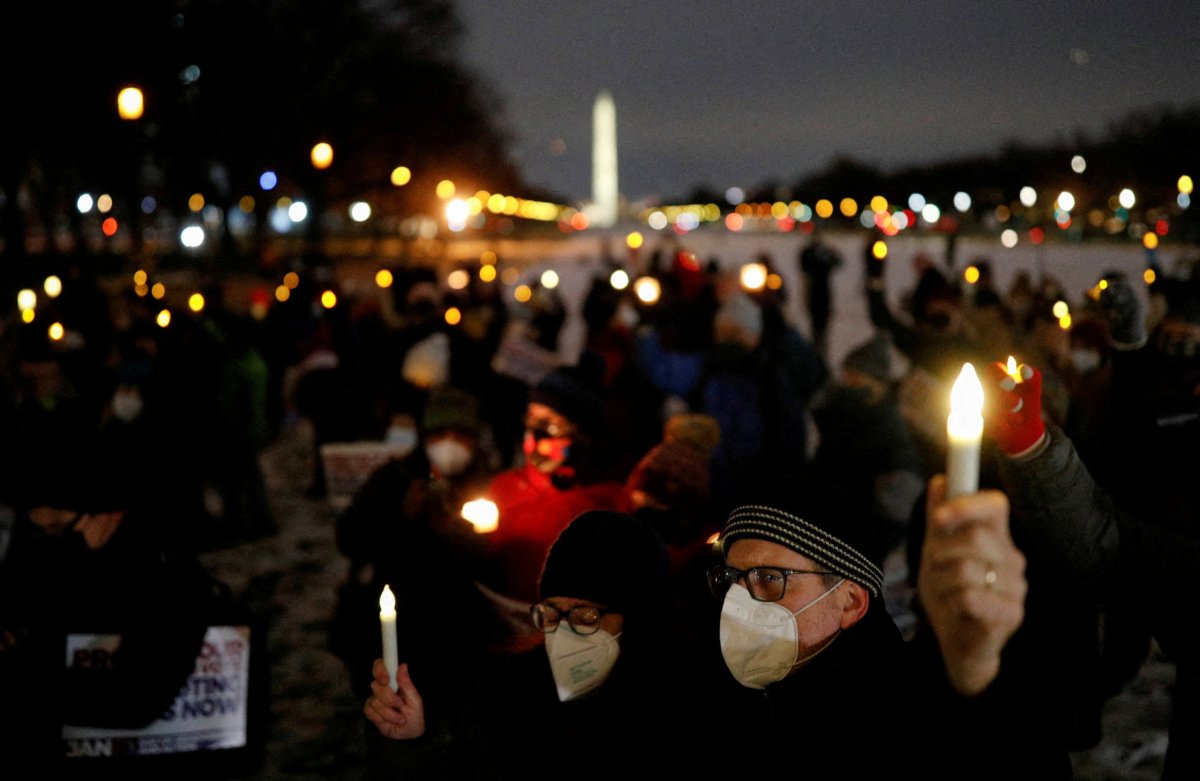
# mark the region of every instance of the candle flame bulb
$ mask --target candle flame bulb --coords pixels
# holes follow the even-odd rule
[[[380,609],[382,614],[395,614],[396,604],[396,600],[394,594],[388,585],[385,585],[379,600]]]
[[[482,498],[466,502],[463,506],[461,512],[462,518],[472,524],[476,532],[482,534],[494,532],[498,527],[498,509],[494,502]]]
[[[1016,361],[1014,357],[1010,355],[1007,360],[1006,373],[1014,382],[1020,384],[1023,380],[1023,378]]]

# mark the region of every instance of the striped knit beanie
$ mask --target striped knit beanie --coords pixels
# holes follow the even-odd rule
[[[779,544],[811,559],[830,571],[862,585],[876,598],[881,597],[883,576],[879,558],[858,520],[848,516],[851,504],[830,502],[831,488],[827,486],[805,489],[806,498],[797,501],[798,491],[789,491],[792,495],[765,496],[763,502],[742,504],[731,511],[722,536],[722,545],[725,552],[739,539],[758,539]]]

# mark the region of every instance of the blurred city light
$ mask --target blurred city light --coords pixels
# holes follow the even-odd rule
[[[617,290],[623,290],[628,287],[630,280],[627,272],[622,269],[616,269],[610,274],[609,279],[610,285]]]
[[[48,335],[51,340],[58,341],[62,339],[64,335],[64,326],[59,322],[53,322],[48,329]]]
[[[880,195],[875,195],[869,202],[871,212],[887,211],[889,204],[886,198]]]
[[[269,191],[275,188],[278,182],[278,177],[273,171],[267,170],[262,173],[259,178],[259,186],[264,191]]]
[[[969,194],[960,190],[954,195],[953,202],[955,207],[960,213],[968,211],[971,208],[972,200]]]
[[[84,214],[89,213],[94,206],[94,201],[91,195],[87,193],[83,193],[77,197],[76,208],[79,213]]]
[[[460,290],[464,289],[469,285],[470,279],[470,273],[463,269],[455,269],[448,274],[447,279],[447,286],[453,290]]]
[[[514,296],[515,300],[521,303],[527,303],[532,297],[532,289],[527,285],[519,285],[514,290]]]
[[[380,269],[375,276],[375,282],[378,287],[385,289],[391,287],[394,281],[394,274],[388,269]]]
[[[639,232],[635,231],[628,234],[626,238],[626,244],[631,249],[637,249],[644,245],[644,236]]]
[[[96,208],[101,213],[108,213],[113,208],[113,200],[110,194],[101,194],[96,201]]]
[[[540,277],[540,282],[543,287],[549,289],[553,289],[557,287],[559,283],[559,276],[553,269],[544,270]]]
[[[815,209],[816,213],[819,218],[826,219],[830,217],[833,213],[833,203],[827,199],[820,199],[817,203]]]
[[[156,316],[156,323],[162,328],[168,327],[171,321],[171,310],[163,308]]]
[[[27,324],[33,322],[36,316],[35,309],[26,309],[21,311],[21,317],[23,322]]]
[[[1128,188],[1123,188],[1118,195],[1118,201],[1123,208],[1128,209],[1132,208],[1136,202],[1136,197],[1132,190]]]
[[[648,226],[655,230],[661,230],[667,226],[668,222],[667,216],[661,211],[653,211],[647,219]]]
[[[205,298],[201,293],[197,292],[189,296],[188,305],[190,310],[197,313],[201,312],[205,306]]]
[[[48,297],[55,298],[62,293],[62,283],[60,278],[54,275],[49,275],[44,281],[43,288]]]
[[[451,231],[458,232],[465,229],[467,220],[470,215],[469,211],[469,207],[465,200],[461,199],[453,199],[448,202],[445,207],[445,213],[448,227]]]
[[[1025,186],[1020,189],[1019,198],[1021,204],[1027,208],[1034,206],[1037,200],[1037,192],[1032,186]]]
[[[1156,233],[1148,232],[1142,237],[1142,242],[1145,249],[1150,250],[1156,249],[1159,245],[1159,237]]]
[[[188,198],[188,207],[191,212],[198,213],[204,208],[205,204],[204,196],[200,193],[195,193]]]
[[[979,269],[973,265],[969,265],[964,270],[964,279],[968,284],[973,285],[977,283],[980,275]]]
[[[649,304],[653,304],[657,302],[661,294],[661,286],[657,279],[647,276],[638,278],[634,284],[634,292],[638,299],[644,303]]]
[[[1060,319],[1069,313],[1069,306],[1067,302],[1062,300],[1057,300],[1052,307],[1052,312],[1053,316]]]
[[[497,272],[495,265],[484,265],[480,267],[479,274],[480,280],[484,282],[491,282],[495,280]]]
[[[289,290],[294,289],[298,286],[300,281],[298,273],[293,271],[288,271],[283,278],[283,283]]]
[[[327,289],[328,290],[323,291],[320,297],[321,305],[326,309],[333,309],[337,304],[338,298],[335,292]]]
[[[166,293],[165,285],[160,282],[156,282],[151,288],[151,294],[153,298],[160,300],[165,297]]]
[[[1071,161],[1071,168],[1076,173],[1082,173],[1086,170],[1087,164],[1085,158],[1079,155],[1075,155]]]
[[[452,326],[457,325],[462,319],[462,311],[454,306],[448,308],[444,314],[444,319],[446,323]]]
[[[1193,181],[1191,176],[1185,174],[1185,175],[1180,176],[1177,182],[1177,188],[1180,193],[1190,195],[1193,191]]]
[[[1018,235],[1016,231],[1012,229],[1006,229],[1001,234],[1000,239],[1003,246],[1007,248],[1012,248],[1016,246],[1018,242]]]
[[[846,197],[842,199],[839,205],[840,212],[846,217],[854,217],[858,212],[858,204],[854,199]]]
[[[36,293],[31,289],[26,288],[19,291],[17,297],[17,304],[20,311],[32,310],[36,307],[37,299]]]
[[[204,230],[200,226],[192,225],[184,228],[180,233],[180,242],[186,247],[193,249],[200,247],[203,243],[205,238]]]
[[[1074,197],[1069,191],[1063,191],[1058,196],[1056,200],[1056,206],[1066,212],[1070,212],[1075,206],[1076,202]]]
[[[873,243],[871,251],[874,258],[878,260],[884,260],[888,254],[888,248],[887,243],[881,240],[878,240]]]
[[[925,197],[919,193],[912,193],[908,199],[908,207],[915,212],[921,212],[927,202]]]
[[[290,298],[291,292],[289,288],[285,285],[281,285],[276,287],[274,295],[277,301],[281,303],[285,302]]]
[[[306,203],[302,201],[295,201],[287,208],[287,215],[290,221],[294,223],[299,223],[304,221],[308,215],[308,208]]]
[[[747,263],[741,266],[739,277],[739,281],[742,287],[749,291],[759,291],[763,289],[766,283],[767,275],[767,267],[761,263]]]
[[[355,201],[349,208],[349,215],[353,221],[360,223],[365,222],[371,215],[372,211],[370,205],[362,201]]]
[[[392,170],[390,177],[391,183],[396,186],[403,186],[409,183],[412,177],[412,172],[407,166],[398,166]]]
[[[314,168],[321,170],[328,169],[332,164],[334,153],[332,146],[326,142],[320,142],[312,147],[310,154],[311,161]]]
[[[931,224],[936,224],[941,216],[940,208],[931,203],[926,203],[924,207],[921,210],[921,216],[924,221]]]
[[[1143,273],[1143,279],[1146,285],[1153,285],[1156,280],[1156,275],[1155,271],[1151,268],[1146,268]]]
[[[144,269],[139,269],[133,274],[134,285],[146,285],[148,278],[147,272]]]
[[[448,179],[445,179],[438,182],[436,186],[436,194],[439,199],[446,200],[452,198],[456,192],[456,187],[454,182]]]
[[[739,187],[729,187],[725,193],[725,198],[728,203],[735,206],[741,204],[745,198],[745,194],[743,189]]]

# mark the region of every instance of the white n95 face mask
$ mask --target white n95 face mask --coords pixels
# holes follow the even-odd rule
[[[827,647],[838,634],[814,652],[803,658],[799,658],[799,643],[795,617],[823,600],[846,580],[842,580],[794,613],[777,602],[763,602],[754,600],[747,589],[739,584],[731,585],[723,604],[720,625],[720,644],[725,663],[736,680],[748,688],[761,689],[784,678],[796,668],[810,660]]]
[[[441,475],[448,477],[452,477],[461,473],[470,465],[472,458],[472,450],[466,445],[452,439],[442,439],[426,445],[425,449],[426,455],[431,465],[436,468]]]
[[[579,698],[598,688],[608,677],[619,655],[619,634],[615,636],[601,629],[590,635],[580,635],[569,629],[564,620],[555,631],[545,635],[545,645],[560,702],[565,702]]]

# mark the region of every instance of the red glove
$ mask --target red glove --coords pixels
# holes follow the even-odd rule
[[[1006,454],[1014,456],[1024,453],[1040,442],[1046,432],[1041,413],[1041,395],[1042,375],[1035,367],[1023,364],[1017,368],[1022,380],[1018,383],[1007,372],[1005,363],[996,362],[986,365],[985,395],[987,402],[985,406],[985,426],[989,434]]]

